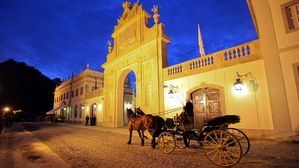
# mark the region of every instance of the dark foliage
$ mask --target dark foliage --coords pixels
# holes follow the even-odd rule
[[[44,75],[39,71],[33,67],[27,65],[23,62],[17,62],[11,59],[8,60],[0,63],[0,107],[6,106],[10,106],[14,110],[20,109],[23,111],[22,116],[26,119],[34,119],[38,116],[44,116],[47,111],[53,108],[53,95],[56,83]],[[59,81],[57,78],[55,81]]]

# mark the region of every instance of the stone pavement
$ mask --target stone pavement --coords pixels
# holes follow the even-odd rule
[[[54,152],[47,146],[38,139],[33,137],[31,133],[25,130],[21,124],[14,124],[11,128],[7,129],[3,137],[0,138],[0,168],[30,168],[47,168],[54,167],[65,168],[69,168],[70,166]]]
[[[150,140],[146,140],[145,146],[140,146],[140,141],[136,132],[131,145],[127,145],[128,135],[128,128],[110,128],[94,127],[70,124],[30,123],[22,123],[22,125],[16,125],[12,128],[7,129],[4,137],[0,139],[0,168],[20,167],[24,168],[31,167],[40,167],[44,168],[61,167],[72,167],[76,168],[87,167],[109,167],[113,168],[118,167],[127,167],[132,168],[151,167],[155,168],[160,167],[179,167],[195,167],[212,168],[217,167],[207,159],[202,148],[193,142],[191,148],[177,149],[171,154],[165,154],[157,149],[153,150],[150,146]],[[289,167],[297,168],[299,164],[299,144],[286,141],[251,140],[251,151],[234,167],[247,168],[280,168]],[[22,126],[27,130],[26,132]]]
[[[118,134],[126,135],[129,136],[129,131],[127,127],[119,128],[107,128],[99,126],[87,126],[80,124],[61,123],[58,123],[58,125],[66,126],[70,127],[86,129],[92,130],[96,130],[100,131],[113,133]],[[135,131],[134,130],[132,135],[136,137],[139,137],[137,132]],[[148,131],[145,131],[145,136],[150,137],[151,137],[151,136]]]

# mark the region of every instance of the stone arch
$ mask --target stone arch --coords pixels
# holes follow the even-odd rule
[[[127,67],[122,70],[118,78],[117,79],[117,85],[116,92],[117,90],[116,96],[117,94],[116,105],[116,115],[117,121],[119,124],[124,126],[125,125],[124,120],[124,90],[125,92],[124,84],[126,77],[130,74],[128,73],[133,72],[135,76],[136,80],[136,101],[139,98],[138,93],[139,88],[140,84],[137,81],[138,81],[137,78],[138,78],[137,75],[135,68],[131,66],[132,67]],[[135,105],[139,107],[141,105],[137,105],[137,101]]]
[[[192,88],[187,92],[187,96],[188,96],[192,99],[194,107],[195,121],[195,127],[200,128],[204,125],[204,121],[212,118],[215,117],[226,114],[225,101],[225,96],[224,89],[222,86],[211,84],[201,83],[201,84],[197,86]]]
[[[167,67],[167,45],[171,40],[165,34],[163,24],[157,22],[151,27],[147,27],[149,19],[151,18],[150,14],[145,11],[139,3],[135,3],[132,12],[125,18],[120,18],[112,34],[113,46],[110,42],[108,48],[107,61],[102,66],[104,69],[104,89],[103,93],[104,97],[104,119],[103,126],[112,127],[123,127],[123,116],[121,112],[123,109],[123,82],[126,76],[131,70],[134,72],[136,79],[136,106],[142,108],[147,113],[159,113],[163,111],[163,102],[164,98],[162,85],[163,81],[163,68]]]

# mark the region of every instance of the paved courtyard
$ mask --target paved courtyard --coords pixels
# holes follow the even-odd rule
[[[25,123],[21,124],[16,124],[5,132],[4,137],[0,138],[0,168],[20,167],[24,168],[29,167],[36,167],[40,168],[45,167],[117,167],[202,167],[216,167],[204,155],[202,148],[196,147],[195,144],[188,148],[184,149],[177,149],[171,154],[164,154],[157,149],[153,150],[150,146],[150,140],[146,141],[145,146],[141,147],[139,139],[136,134],[131,145],[127,145],[128,136],[126,128],[117,129],[93,127],[87,127],[75,125],[40,123]],[[252,148],[248,155],[242,159],[236,167],[253,167],[257,168],[274,167],[299,167],[299,144],[290,142],[256,140],[252,140]]]

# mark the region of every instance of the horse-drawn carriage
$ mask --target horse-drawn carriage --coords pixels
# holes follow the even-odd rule
[[[146,114],[138,107],[135,114],[130,108],[127,112],[129,120],[128,125],[130,134],[128,144],[131,144],[132,131],[136,129],[141,140],[141,145],[144,145],[144,131],[148,130],[151,134],[153,138],[151,144],[154,149],[157,144],[161,151],[168,154],[173,152],[177,146],[179,148],[184,148],[189,145],[191,140],[197,141],[200,146],[203,146],[204,152],[208,159],[219,166],[228,167],[232,166],[238,163],[242,157],[247,154],[250,148],[250,143],[248,138],[242,131],[235,128],[229,128],[228,125],[240,122],[240,117],[235,115],[228,115],[214,118],[205,122],[204,126],[199,129],[187,128],[187,124],[178,117],[171,119],[166,119],[166,121],[161,117],[150,114]],[[158,138],[158,142],[156,144],[156,137]]]
[[[220,166],[227,167],[232,166],[238,163],[242,157],[247,154],[250,148],[250,142],[248,138],[242,131],[235,128],[228,128],[229,124],[238,123],[240,120],[239,116],[233,115],[227,115],[225,116],[217,117],[205,122],[204,126],[200,129],[186,129],[186,123],[181,121],[176,117],[173,119],[167,119],[165,123],[167,129],[166,129],[159,135],[158,140],[158,145],[159,149],[165,153],[172,153],[176,147],[180,148],[184,148],[189,145],[191,140],[197,141],[199,145],[203,147],[204,152],[208,159],[214,163]]]

